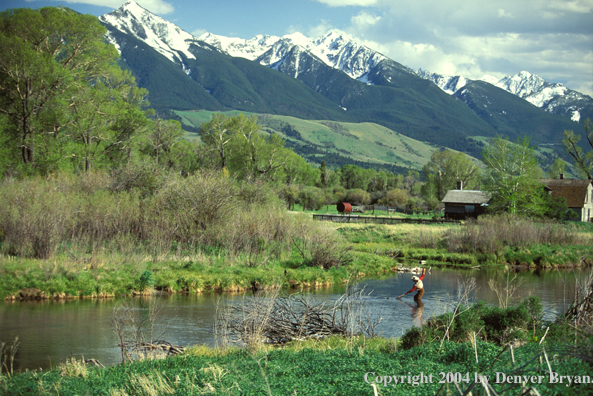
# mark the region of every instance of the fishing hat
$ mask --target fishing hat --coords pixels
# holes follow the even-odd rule
[[[420,280],[419,279],[417,276],[413,276],[411,279],[411,280],[416,281]]]

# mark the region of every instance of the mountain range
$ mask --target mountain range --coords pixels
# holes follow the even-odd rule
[[[515,95],[548,112],[561,115],[569,118],[578,123],[588,118],[593,118],[593,99],[589,96],[570,89],[559,83],[551,83],[538,76],[524,70],[515,75],[505,77],[499,80],[490,76],[485,76],[479,81],[484,81]],[[433,82],[447,93],[457,96],[461,95],[465,86],[473,81],[462,76],[445,76],[421,70],[416,73],[421,77]]]
[[[359,43],[345,33],[335,30],[313,40],[297,32],[281,37],[260,35],[248,40],[220,36],[209,33],[196,37],[131,1],[118,9],[99,18],[108,31],[107,38],[120,51],[122,66],[131,70],[140,86],[148,89],[150,103],[160,114],[170,114],[174,111],[195,110],[223,111],[231,109],[254,113],[283,115],[306,119],[327,120],[352,123],[373,122],[419,141],[462,151],[479,157],[482,139],[502,134],[513,140],[529,134],[534,145],[549,145],[563,156],[560,144],[563,131],[568,128],[583,135],[584,129],[578,122],[593,116],[593,99],[558,84],[549,83],[538,77],[525,72],[495,82],[492,78],[472,80],[459,76],[442,76],[421,70],[415,71]]]

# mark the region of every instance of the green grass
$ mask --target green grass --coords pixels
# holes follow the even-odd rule
[[[202,123],[210,121],[212,115],[219,112],[200,110],[191,110],[187,111],[174,111],[175,114],[181,118],[182,124],[194,127],[199,127]],[[241,114],[248,116],[255,115],[255,113],[245,112],[234,110],[230,111],[220,112],[229,117],[235,116]]]
[[[402,266],[417,265],[418,261],[425,260],[429,266],[469,268],[478,265],[523,265],[546,268],[577,264],[583,261],[593,263],[589,245],[537,245],[518,247],[505,247],[503,254],[451,252],[446,247],[446,235],[449,230],[461,229],[462,224],[418,224],[378,225],[326,223],[340,234],[349,250],[344,266],[327,270],[309,264],[294,245],[290,255],[283,259],[267,259],[242,255],[228,256],[220,249],[204,249],[197,253],[187,254],[183,259],[173,256],[168,259],[155,261],[141,255],[124,256],[119,254],[74,259],[64,254],[47,260],[0,255],[0,299],[17,295],[20,290],[36,288],[43,298],[98,298],[144,292],[148,285],[157,290],[175,293],[198,293],[212,291],[239,291],[276,286],[299,288],[326,286],[348,282],[352,277],[385,275]],[[593,226],[584,224],[577,227],[582,235],[591,238]],[[150,270],[150,286],[142,281],[142,275]]]
[[[27,289],[39,289],[38,296],[42,298],[97,298],[145,292],[147,286],[142,280],[142,276],[145,271],[150,271],[154,280],[153,289],[174,293],[198,293],[211,291],[224,292],[237,292],[251,289],[255,286],[260,289],[273,286],[294,287],[314,287],[340,284],[349,280],[351,269],[335,268],[324,270],[318,267],[309,267],[298,257],[285,261],[276,261],[264,266],[250,267],[243,265],[228,266],[223,262],[210,264],[186,262],[126,262],[116,265],[78,266],[64,258],[57,258],[51,261],[32,259],[10,258],[3,255],[0,259],[0,299],[18,297],[18,292]],[[379,272],[373,267],[372,271]]]
[[[537,358],[544,350],[535,342],[514,349],[512,358],[510,351],[490,343],[478,341],[476,350],[470,343],[445,342],[440,350],[439,343],[432,343],[406,350],[399,349],[397,341],[381,339],[366,340],[362,339],[346,340],[333,338],[328,340],[306,343],[273,350],[266,348],[254,352],[245,349],[217,350],[198,346],[182,356],[159,361],[146,361],[104,369],[86,368],[79,363],[71,361],[49,372],[29,372],[12,376],[0,377],[0,392],[5,395],[39,394],[58,395],[188,394],[279,395],[372,395],[374,382],[382,395],[428,395],[444,390],[441,394],[454,394],[456,385],[447,382],[447,373],[460,373],[460,389],[467,390],[478,373],[489,376],[492,387],[498,394],[517,395],[524,391],[520,385],[513,390],[504,392],[510,384],[496,383],[496,373],[512,374],[526,376],[542,376],[542,383],[533,385],[541,395],[567,394],[572,395],[591,393],[592,384],[572,385],[550,383],[546,360]],[[557,352],[555,347],[546,346],[546,354],[553,372],[563,375],[593,377],[593,367],[579,360]],[[475,394],[485,394],[481,385],[473,389]],[[393,375],[399,379],[397,385],[393,380]],[[477,351],[479,363],[475,357]]]
[[[305,120],[293,117],[274,115],[267,115],[259,120],[263,125],[262,130],[275,133],[298,145],[305,144],[310,144],[328,151],[330,153],[336,153],[361,162],[372,163],[379,167],[386,164],[396,164],[412,169],[421,170],[422,166],[428,162],[432,154],[438,147],[403,135],[378,124],[370,123],[352,123],[317,120]],[[202,111],[175,111],[176,115],[180,116],[184,124],[197,127],[203,123],[209,121],[213,112],[200,110]],[[285,135],[280,128],[285,124],[289,124],[301,134],[302,141]],[[229,115],[237,115],[238,111],[224,112]],[[195,138],[196,134],[190,133],[187,138]],[[243,113],[248,116],[254,113]]]

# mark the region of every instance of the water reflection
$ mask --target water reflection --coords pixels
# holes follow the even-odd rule
[[[70,356],[94,358],[106,365],[118,364],[121,360],[117,339],[111,327],[111,321],[114,309],[121,300],[117,299],[99,300],[50,301],[32,302],[0,302],[0,341],[11,343],[17,335],[21,342],[15,363],[23,369],[49,368],[58,364]],[[377,328],[379,335],[399,337],[410,326],[419,326],[431,317],[453,309],[457,300],[456,289],[460,277],[470,275],[476,278],[477,290],[470,296],[473,301],[480,299],[488,304],[498,305],[498,296],[488,286],[489,279],[504,284],[507,278],[504,272],[491,270],[481,271],[468,271],[444,269],[434,269],[422,280],[426,291],[420,303],[413,302],[410,298],[397,301],[396,297],[410,289],[410,274],[395,274],[383,279],[371,279],[360,282],[359,286],[372,293],[367,299],[374,314],[384,318]],[[216,344],[213,329],[218,300],[222,297],[213,294],[198,295],[176,295],[157,297],[161,306],[155,329],[156,334],[176,345]],[[567,310],[574,294],[575,279],[584,277],[585,271],[571,271],[527,271],[516,274],[522,283],[515,293],[516,300],[520,300],[535,294],[541,298],[547,320]],[[307,291],[318,300],[335,301],[345,290],[342,286]],[[133,301],[137,309],[147,316],[150,299],[136,297]],[[252,296],[248,293],[238,295],[224,294],[225,299],[248,299]]]
[[[424,303],[420,300],[416,303],[416,307],[412,305],[412,315],[413,323],[418,326],[422,326],[422,316],[424,308]]]

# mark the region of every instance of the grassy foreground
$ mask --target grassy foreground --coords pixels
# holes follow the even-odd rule
[[[473,395],[489,394],[510,395],[529,394],[552,395],[558,394],[583,395],[593,393],[593,366],[567,354],[562,348],[545,343],[531,342],[513,349],[478,340],[477,343],[434,342],[404,350],[398,340],[377,338],[373,339],[332,337],[328,339],[291,344],[281,349],[262,347],[255,349],[213,349],[206,347],[194,347],[181,356],[160,360],[148,360],[104,369],[87,367],[80,361],[72,360],[48,372],[28,372],[12,376],[0,376],[0,393],[7,395],[165,395],[169,394],[192,395],[215,394],[248,395],[373,395],[373,383],[380,395],[446,395],[459,394],[457,388],[463,391],[471,390]],[[486,384],[476,382],[479,374],[489,378],[490,389],[486,390]],[[538,393],[530,393],[529,388],[535,388]]]

